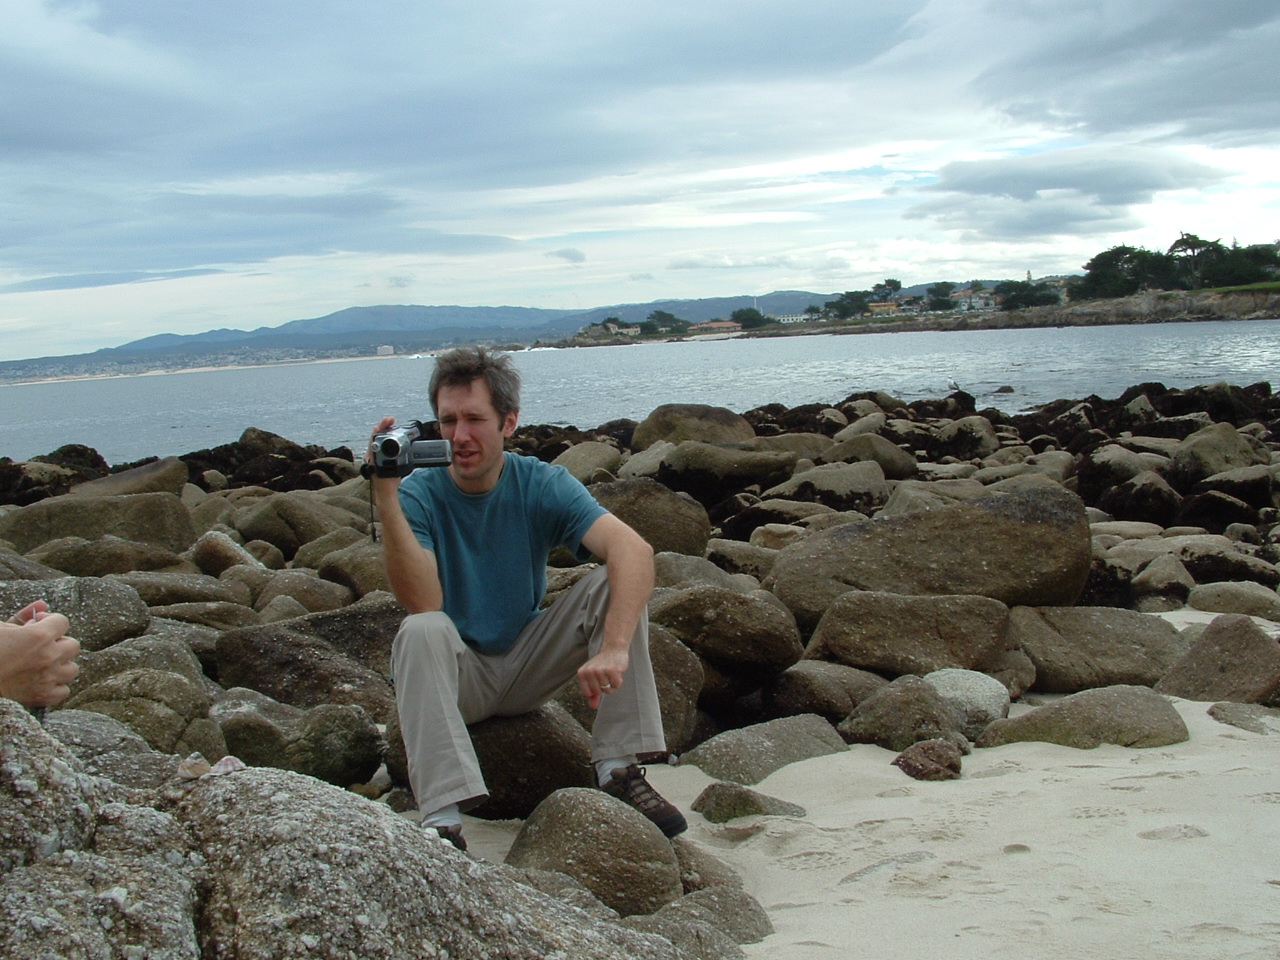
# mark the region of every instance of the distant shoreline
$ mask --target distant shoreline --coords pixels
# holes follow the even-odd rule
[[[388,355],[360,355],[344,357],[307,358],[259,363],[211,365],[166,369],[158,369],[135,373],[109,373],[43,377],[0,382],[0,387],[11,386],[22,386],[45,383],[128,379],[218,371],[234,369],[256,369],[313,364],[339,363],[352,361],[408,359],[412,356],[408,354]]]
[[[565,340],[535,345],[500,345],[496,348],[518,353],[531,349],[569,349],[719,339],[765,339],[805,336],[839,336],[877,334],[954,332],[1080,326],[1103,326],[1280,319],[1280,295],[1259,291],[1208,292],[1184,291],[1141,294],[1125,298],[1015,310],[924,316],[910,316],[832,325],[828,322],[792,324],[776,328],[693,336],[643,339],[620,337],[596,340]],[[387,355],[361,354],[352,356],[296,358],[257,363],[204,364],[187,367],[159,368],[133,373],[76,374],[0,380],[0,386],[117,379],[216,371],[231,369],[252,369],[322,363],[429,357],[448,347],[440,347]]]

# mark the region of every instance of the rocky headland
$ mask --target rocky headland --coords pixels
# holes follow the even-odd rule
[[[0,701],[0,955],[20,957],[733,957],[771,933],[772,922],[696,827],[805,816],[803,807],[751,789],[789,764],[871,747],[892,751],[901,781],[962,779],[966,759],[1031,741],[1069,748],[1177,749],[1192,736],[1174,704],[1195,700],[1245,737],[1272,732],[1280,703],[1280,398],[1268,384],[1206,386],[1180,391],[1143,383],[1115,399],[1062,400],[1024,416],[977,409],[965,393],[907,404],[875,391],[792,409],[773,404],[743,413],[678,403],[591,430],[523,426],[512,442],[517,451],[562,464],[655,547],[659,585],[649,608],[670,759],[713,780],[693,803],[695,830],[671,843],[631,809],[587,786],[590,710],[575,689],[526,717],[492,719],[472,728],[493,795],[477,816],[516,824],[504,864],[463,856],[415,826],[387,662],[402,610],[388,592],[367,491],[350,451],[311,448],[250,428],[236,444],[114,470],[89,448],[65,447],[29,462],[0,464],[0,613],[41,597],[68,617],[85,650],[71,698],[41,723],[10,701]],[[563,556],[547,571],[552,596],[584,572]],[[1208,622],[1179,630],[1163,615],[1185,608],[1209,613]]]

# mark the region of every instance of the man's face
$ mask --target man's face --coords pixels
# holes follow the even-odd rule
[[[437,392],[436,407],[441,435],[453,444],[453,461],[449,469],[454,481],[462,491],[473,494],[486,492],[496,485],[502,469],[504,440],[514,432],[517,419],[515,411],[500,419],[494,407],[490,390],[483,378],[477,378],[464,385],[441,386]]]

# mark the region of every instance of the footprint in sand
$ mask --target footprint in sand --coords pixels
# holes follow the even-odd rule
[[[1076,819],[1100,819],[1121,818],[1128,815],[1128,811],[1119,808],[1100,806],[1077,807],[1070,811],[1069,815]]]
[[[1176,841],[1206,837],[1210,834],[1196,826],[1188,824],[1175,824],[1169,826],[1141,832],[1137,835],[1142,839],[1155,840]]]

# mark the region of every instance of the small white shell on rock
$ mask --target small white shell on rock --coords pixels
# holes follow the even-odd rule
[[[226,755],[210,767],[207,774],[210,776],[217,776],[240,770],[247,769],[247,765],[239,759],[231,755]]]
[[[209,763],[200,752],[191,754],[179,763],[177,770],[178,779],[189,780],[195,780],[210,773],[211,767]]]

